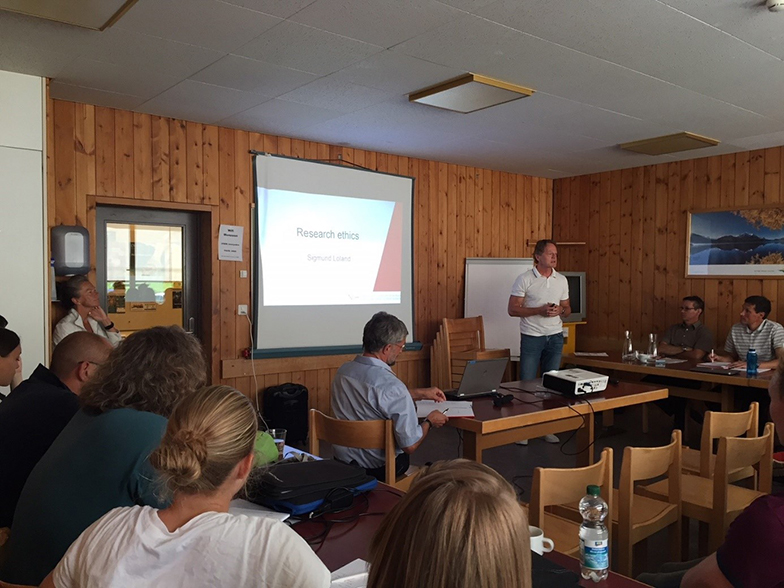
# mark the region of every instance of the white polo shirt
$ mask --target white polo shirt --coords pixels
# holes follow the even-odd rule
[[[512,288],[511,296],[524,297],[523,306],[528,307],[537,307],[551,303],[558,304],[563,300],[569,299],[568,280],[554,269],[549,277],[544,277],[535,267],[518,276]],[[560,316],[546,317],[539,315],[520,318],[520,333],[531,336],[543,336],[554,335],[562,332],[563,324]]]

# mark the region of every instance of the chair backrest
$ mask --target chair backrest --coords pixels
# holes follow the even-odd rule
[[[608,504],[610,514],[612,510],[613,468],[612,448],[605,448],[602,452],[599,460],[593,465],[577,468],[547,468],[537,467],[534,471],[531,501],[529,508],[530,523],[535,526],[542,527],[544,520],[545,506],[575,504],[585,495],[587,485],[598,485],[602,487],[601,495]],[[607,521],[608,530],[611,530],[611,523]]]
[[[624,452],[619,487],[619,517],[623,515],[624,510],[631,514],[634,491],[634,483],[666,475],[669,480],[669,493],[668,502],[675,504],[680,504],[681,498],[681,454],[682,450],[681,431],[676,429],[672,432],[671,443],[665,446],[657,447],[625,447]]]
[[[333,445],[338,445],[346,447],[366,449],[385,449],[385,481],[389,484],[395,484],[395,446],[393,434],[393,424],[391,420],[353,421],[336,419],[328,416],[315,409],[310,409],[309,452],[320,457],[320,440],[327,441]]]
[[[485,343],[483,321],[482,316],[459,319],[443,319],[443,323],[446,336],[446,345],[451,358],[451,352],[477,350],[485,350]]]
[[[700,477],[711,477],[711,457],[713,453],[714,440],[726,437],[739,437],[745,434],[749,438],[757,436],[759,416],[759,406],[758,402],[751,402],[749,410],[742,412],[722,412],[706,411],[704,419],[700,450]]]
[[[727,512],[728,498],[729,475],[731,471],[741,468],[752,466],[758,471],[756,489],[762,493],[770,493],[772,489],[772,458],[774,439],[774,424],[769,422],[766,426],[762,436],[749,438],[739,437],[724,437],[719,440],[719,447],[714,474],[713,492],[714,496],[713,507],[715,512]]]

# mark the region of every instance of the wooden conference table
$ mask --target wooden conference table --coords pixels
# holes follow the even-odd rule
[[[358,558],[367,560],[370,542],[383,517],[387,513],[401,500],[403,492],[380,483],[376,489],[367,494],[368,502],[357,499],[352,509],[333,516],[333,519],[346,520],[365,512],[364,515],[351,522],[334,524],[321,544],[312,545],[318,556],[330,571],[334,571]],[[602,588],[640,588],[646,585],[621,575],[611,572],[607,580],[595,584],[592,580],[581,580],[580,585],[585,587]],[[321,536],[325,529],[325,524],[319,520],[298,522],[292,528],[306,540]],[[557,552],[545,553],[546,558],[561,566],[579,574],[579,560]]]
[[[512,443],[516,441],[576,430],[577,449],[589,447],[587,451],[581,451],[577,457],[578,465],[588,465],[594,462],[594,421],[592,414],[667,398],[668,390],[659,386],[624,382],[615,385],[610,384],[604,392],[574,398],[568,398],[542,388],[540,380],[508,382],[501,385],[499,392],[513,394],[516,400],[501,407],[495,407],[492,398],[473,399],[474,418],[451,418],[447,424],[464,432],[463,457],[482,463],[483,450]]]
[[[562,363],[608,371],[626,379],[633,378],[639,379],[647,375],[651,375],[695,381],[703,383],[703,389],[694,389],[668,386],[670,395],[691,399],[719,403],[722,411],[731,411],[735,408],[734,404],[735,390],[740,387],[748,387],[766,389],[775,370],[750,378],[744,374],[732,375],[720,369],[708,373],[703,371],[692,371],[700,362],[693,360],[672,364],[668,364],[664,367],[655,367],[652,363],[644,364],[637,361],[622,361],[620,352],[610,352],[607,357],[587,357],[571,354],[563,356]],[[720,386],[720,390],[712,390],[716,385]]]

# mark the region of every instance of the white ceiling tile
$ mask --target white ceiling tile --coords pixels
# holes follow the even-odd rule
[[[246,8],[277,16],[286,19],[314,2],[316,0],[220,0],[222,3],[229,4]]]
[[[259,95],[190,80],[186,80],[140,105],[139,110],[160,116],[166,116],[211,124],[264,102],[267,98]]]
[[[208,83],[261,94],[273,98],[292,90],[318,78],[315,74],[304,72],[234,55],[228,55],[193,75],[191,79]]]
[[[777,146],[784,145],[784,131],[778,131],[778,132],[752,136],[735,139],[733,143],[744,149],[752,150]]]
[[[613,111],[664,126],[687,130],[724,140],[765,131],[779,123],[755,113],[609,62],[474,16],[468,16],[400,45],[396,50],[419,58],[454,67],[462,63],[471,71],[525,86],[553,95]],[[491,46],[486,46],[485,39],[496,39]]]
[[[497,0],[437,0],[441,3],[456,8],[473,13],[483,7],[496,1]]]
[[[369,2],[365,0],[318,0],[292,16],[290,20],[384,47],[390,47],[452,20],[462,15],[462,11],[457,10],[435,0],[399,0],[392,2]]]
[[[784,90],[784,65],[779,60],[742,41],[657,1],[609,3],[601,0],[562,0],[558,3],[547,0],[501,0],[478,11],[480,16],[509,27],[692,90],[762,114],[768,114],[775,111],[762,112],[754,108],[765,103],[754,99],[756,95],[768,91],[779,94]],[[763,83],[765,70],[776,83],[768,87]],[[757,85],[759,92],[749,92],[748,87]],[[666,42],[662,42],[662,31],[668,36]]]
[[[390,94],[367,86],[360,86],[334,79],[330,75],[309,83],[279,97],[281,99],[298,103],[345,112],[360,110],[385,101],[391,98]]]
[[[281,18],[214,0],[140,0],[115,24],[116,28],[191,44],[224,52],[228,52],[244,44],[280,22]],[[199,14],[199,18],[182,18],[187,13]]]
[[[34,47],[12,44],[6,46],[0,39],[0,70],[12,71],[51,78],[56,77],[67,64],[76,58],[72,55],[49,50],[43,47]]]
[[[274,99],[220,121],[223,124],[260,132],[290,136],[296,136],[302,128],[341,116],[340,112],[277,99]]]
[[[181,81],[180,76],[162,73],[158,71],[145,68],[113,64],[80,57],[70,63],[62,69],[54,79],[61,83],[111,92],[143,97],[149,99],[175,85]]]
[[[127,110],[133,110],[146,100],[142,97],[129,95],[70,85],[55,81],[50,82],[50,96],[55,99],[83,103]]]
[[[95,60],[131,67],[143,68],[163,74],[175,75],[183,79],[193,74],[222,57],[223,53],[210,49],[115,28],[111,28],[100,33],[101,37],[93,39],[85,56]]]
[[[781,14],[768,11],[761,0],[660,0],[665,4],[684,12],[706,23],[730,34],[764,51],[784,59],[784,28]]]
[[[345,68],[333,75],[337,78],[352,83],[371,87],[398,94],[407,94],[458,76],[466,72],[453,68],[446,67],[392,51],[386,50]]]
[[[321,75],[327,75],[381,51],[380,47],[344,37],[322,30],[288,21],[284,21],[232,53],[286,67]]]

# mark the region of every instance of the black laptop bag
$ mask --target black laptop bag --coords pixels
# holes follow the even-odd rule
[[[308,390],[304,385],[293,383],[286,383],[266,388],[263,394],[263,416],[269,428],[282,428],[287,430],[286,443],[290,445],[296,443],[303,443],[307,440],[308,428]]]

